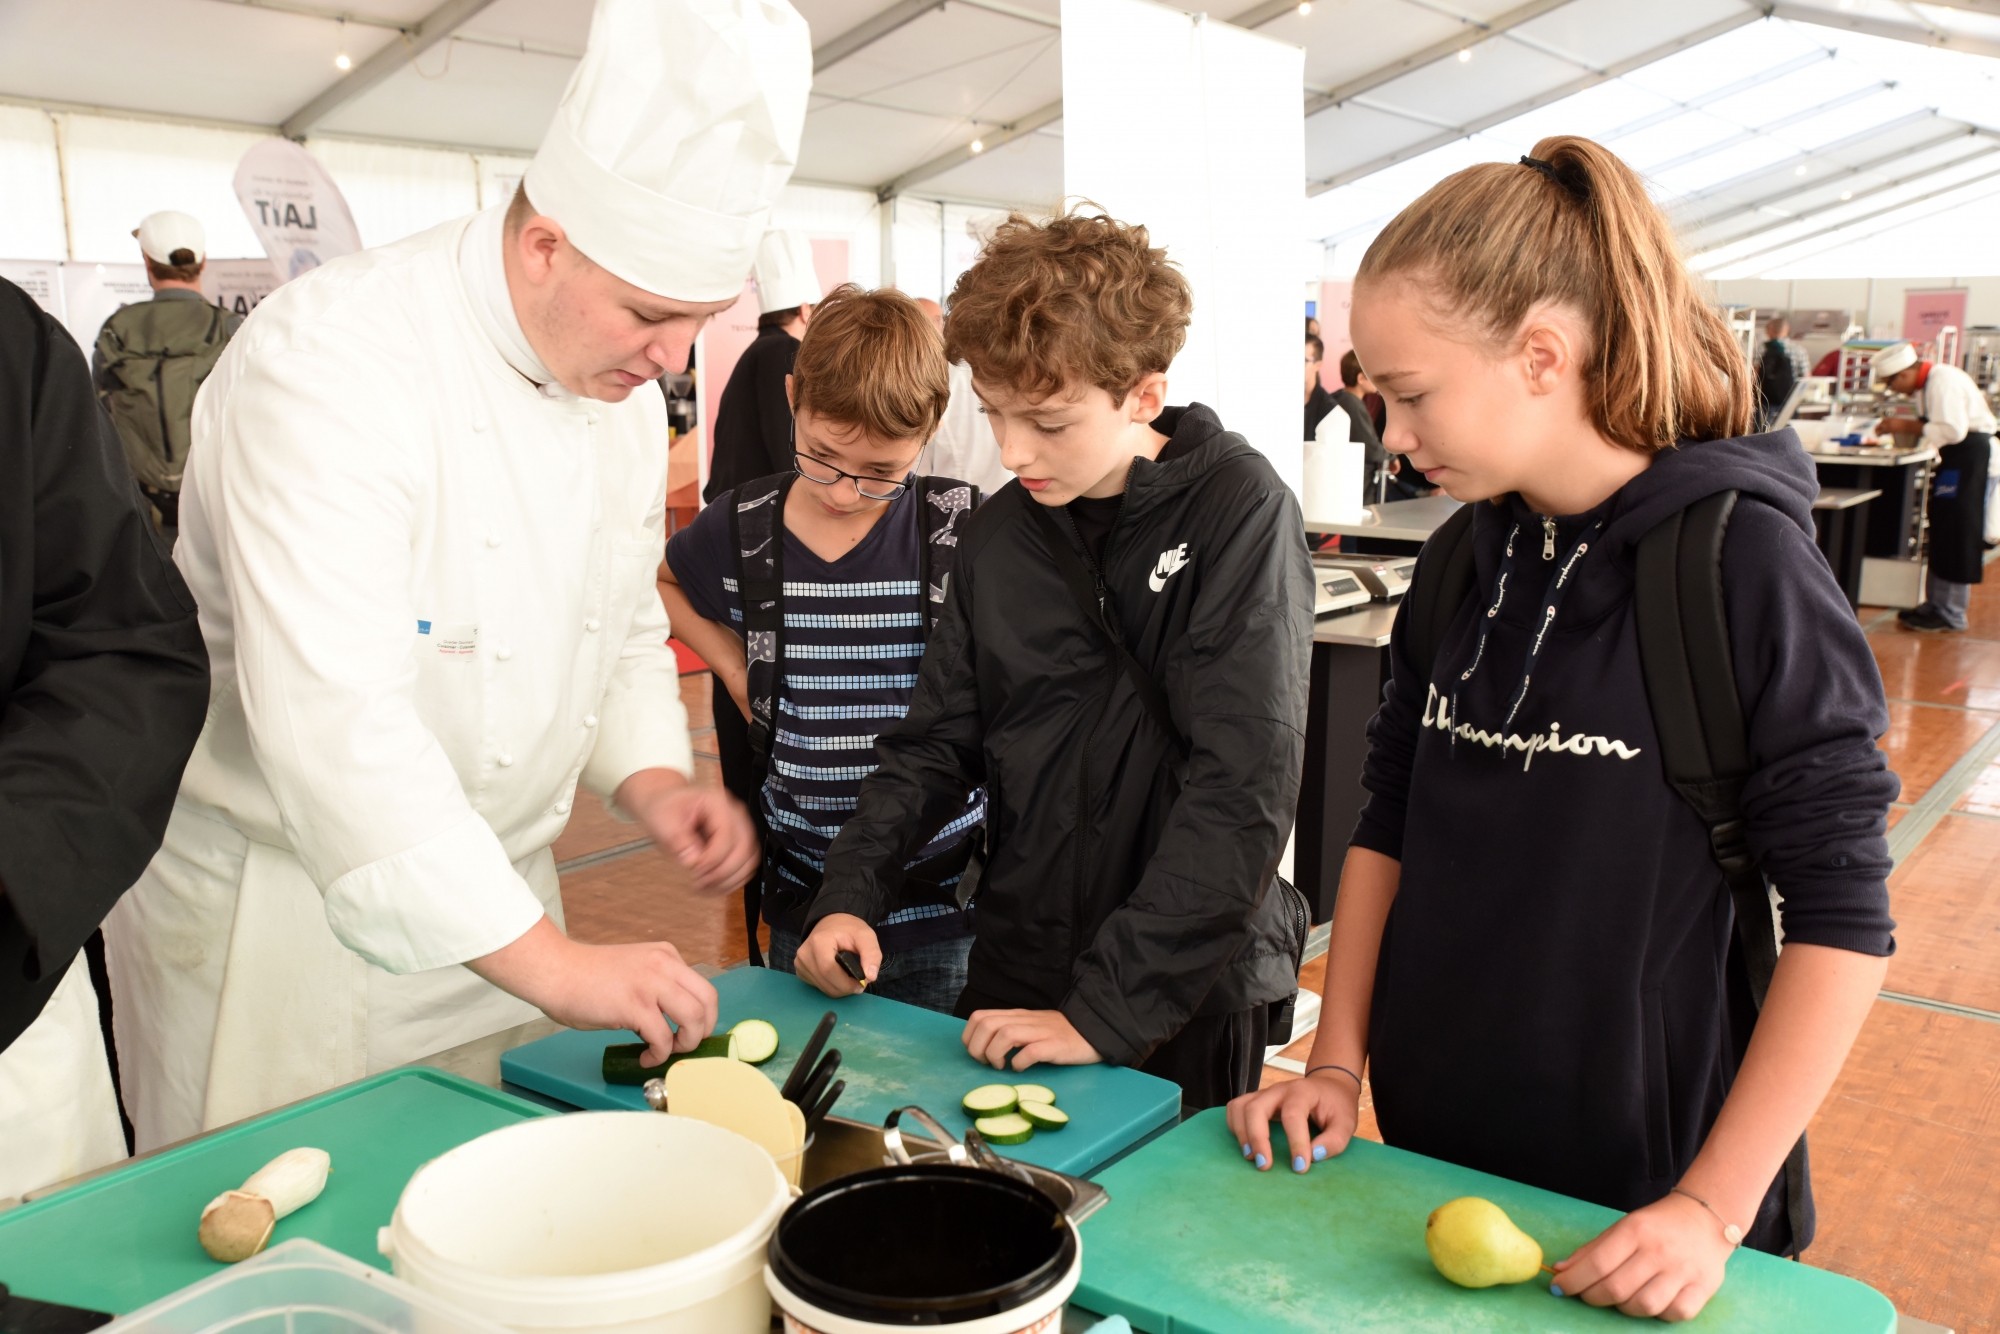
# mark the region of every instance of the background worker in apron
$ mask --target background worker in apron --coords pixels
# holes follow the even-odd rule
[[[1877,352],[1871,362],[1872,377],[1897,393],[1916,397],[1917,417],[1885,417],[1879,431],[1921,432],[1921,442],[1940,450],[1929,503],[1929,564],[1925,603],[1897,614],[1903,624],[1922,631],[1965,631],[1970,587],[1982,581],[1987,483],[1996,418],[1975,382],[1957,366],[1920,360],[1914,347],[1906,341]]]

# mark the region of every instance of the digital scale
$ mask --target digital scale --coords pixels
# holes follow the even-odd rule
[[[1316,579],[1322,584],[1321,595],[1316,605],[1316,614],[1324,614],[1329,608],[1326,595],[1331,591],[1327,581],[1338,575],[1345,575],[1357,583],[1367,595],[1363,600],[1390,601],[1400,597],[1407,591],[1414,573],[1416,557],[1316,554],[1313,558]],[[1355,604],[1348,602],[1339,602],[1338,608]]]
[[[1316,619],[1371,602],[1373,596],[1352,571],[1327,568],[1315,561],[1315,598],[1314,613]]]

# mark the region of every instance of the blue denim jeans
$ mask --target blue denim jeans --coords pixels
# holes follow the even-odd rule
[[[869,986],[869,993],[949,1014],[966,984],[968,958],[974,937],[962,936],[885,954],[876,981]],[[768,967],[794,973],[794,958],[804,939],[793,932],[773,926],[767,956]]]

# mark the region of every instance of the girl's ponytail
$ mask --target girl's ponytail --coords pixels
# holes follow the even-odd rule
[[[1721,317],[1704,299],[1682,262],[1671,228],[1633,170],[1601,145],[1578,136],[1544,138],[1519,164],[1481,164],[1447,178],[1397,216],[1370,246],[1357,275],[1358,283],[1400,274],[1430,291],[1450,317],[1471,322],[1483,341],[1509,345],[1531,310],[1553,301],[1584,316],[1593,340],[1585,355],[1586,400],[1598,432],[1621,446],[1649,454],[1683,439],[1706,440],[1745,434],[1753,421],[1749,367]]]

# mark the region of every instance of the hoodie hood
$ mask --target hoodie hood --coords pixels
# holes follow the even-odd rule
[[[1240,435],[1227,431],[1214,409],[1198,402],[1164,409],[1152,427],[1169,438],[1156,459],[1135,458],[1127,483],[1126,515],[1137,516],[1180,492],[1224,464],[1247,456],[1262,461],[1264,457]]]
[[[1775,508],[1810,535],[1813,531],[1811,507],[1819,492],[1816,468],[1794,432],[1788,427],[1774,432],[1710,441],[1688,441],[1657,454],[1651,466],[1614,495],[1600,554],[1623,563],[1646,533],[1671,514],[1715,493],[1731,489]]]

